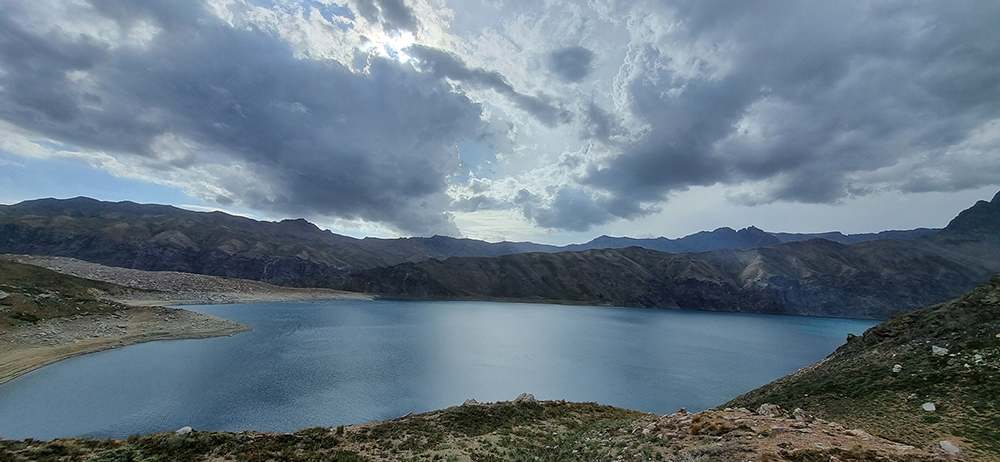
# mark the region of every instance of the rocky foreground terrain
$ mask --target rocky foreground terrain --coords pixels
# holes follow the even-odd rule
[[[733,462],[758,461],[930,461],[956,457],[944,449],[923,450],[870,435],[864,431],[817,419],[800,412],[798,418],[770,407],[759,412],[742,409],[710,410],[695,414],[683,411],[667,415],[646,414],[597,404],[537,400],[525,393],[512,402],[481,404],[469,399],[464,405],[418,415],[410,415],[389,421],[334,428],[319,427],[286,434],[203,432],[186,427],[173,432],[131,437],[124,440],[59,439],[48,442],[32,441],[0,441],[0,460],[125,461],[409,461],[710,461]]]

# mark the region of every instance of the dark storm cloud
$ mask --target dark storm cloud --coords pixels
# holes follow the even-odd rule
[[[569,116],[567,112],[555,106],[546,98],[538,96],[530,96],[517,92],[499,72],[489,71],[479,68],[470,68],[456,55],[443,50],[419,45],[413,45],[407,48],[406,52],[417,61],[417,66],[423,70],[439,77],[460,81],[472,87],[491,89],[508,98],[520,108],[532,115],[540,122],[551,128],[567,121]]]
[[[552,203],[546,206],[540,206],[538,198],[523,190],[515,202],[521,207],[525,217],[544,227],[564,229],[572,231],[586,231],[597,221],[606,222],[621,218],[631,219],[652,211],[642,209],[635,203],[607,197],[596,197],[581,188],[571,187],[564,187],[558,191]]]
[[[680,3],[671,33],[666,33],[668,22],[652,23],[651,29],[664,31],[665,43],[632,46],[622,76],[632,115],[650,128],[605,165],[592,167],[580,183],[598,191],[585,206],[586,196],[557,197],[547,226],[575,230],[611,221],[625,212],[661,202],[671,193],[695,186],[758,184],[751,203],[782,201],[827,203],[881,189],[949,191],[1000,183],[1000,169],[994,150],[962,158],[960,146],[1000,113],[1000,5],[989,1],[953,3],[871,2],[804,3],[699,1]],[[588,116],[587,136],[606,140],[607,128],[599,111]],[[996,145],[996,127],[984,136]],[[529,211],[540,225],[544,217]],[[892,177],[879,176],[881,171],[892,171]]]
[[[567,82],[579,82],[591,73],[591,63],[593,56],[593,52],[586,48],[579,46],[572,46],[552,52],[549,56],[549,68],[563,80]]]
[[[594,102],[590,102],[586,107],[584,111],[584,122],[582,138],[594,138],[607,143],[614,136],[624,134],[624,130],[618,121],[614,119],[613,115],[604,110]]]
[[[127,3],[128,7],[110,7],[115,3],[102,0],[100,9],[121,22],[144,15],[164,27],[146,48],[110,48],[56,32],[42,36],[32,34],[4,14],[0,18],[0,118],[63,143],[116,153],[135,155],[165,169],[196,170],[207,166],[197,154],[173,159],[157,147],[164,139],[183,138],[207,152],[219,153],[250,170],[263,184],[220,178],[226,193],[219,202],[236,199],[254,208],[292,215],[318,214],[382,222],[414,234],[454,233],[455,228],[445,210],[450,200],[444,195],[446,178],[458,167],[456,142],[479,131],[480,106],[453,92],[437,77],[385,59],[372,58],[368,74],[355,73],[337,63],[295,58],[289,48],[274,37],[254,30],[234,29],[202,15],[198,4],[186,3],[178,9],[196,13],[185,16],[162,12],[154,2]]]
[[[359,14],[371,22],[380,23],[385,31],[408,31],[415,34],[418,29],[417,20],[412,11],[402,0],[356,0],[356,6]]]

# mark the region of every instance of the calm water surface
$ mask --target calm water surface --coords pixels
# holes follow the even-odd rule
[[[213,339],[152,342],[78,357],[48,366],[0,386],[0,437],[47,439],[83,435],[103,437],[172,430],[188,425],[200,430],[244,430],[281,431],[382,420],[461,404],[467,397],[483,401],[509,400],[526,391],[538,398],[596,402],[656,413],[674,412],[682,406],[694,411],[716,406],[744,392],[821,359],[843,343],[848,332],[860,334],[875,322],[858,320],[621,308],[466,302],[336,301],[317,303],[278,303],[185,307],[252,325],[254,332]]]

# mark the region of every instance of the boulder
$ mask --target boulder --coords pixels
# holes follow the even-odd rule
[[[767,416],[780,417],[782,416],[782,412],[780,406],[766,403],[760,406],[757,411],[758,414]]]
[[[946,453],[952,455],[957,455],[961,453],[961,450],[951,442],[946,440],[942,440],[939,444],[940,444],[942,450]]]
[[[195,431],[189,426],[185,426],[175,431],[174,433],[178,435],[186,435],[191,433]]]
[[[521,393],[514,401],[515,404],[538,404],[538,400],[532,394],[528,393]]]
[[[465,400],[462,405],[463,406],[470,406],[479,405],[480,403],[476,400],[472,398]]]
[[[933,355],[941,357],[946,356],[949,352],[948,348],[939,347],[935,345],[933,346],[932,347],[932,353]]]
[[[893,373],[900,373],[902,370],[902,366],[899,364],[895,364],[892,370]]]
[[[927,402],[922,405],[922,409],[929,412],[933,412],[936,411],[936,407],[934,403],[932,402]]]
[[[808,422],[814,420],[813,416],[807,413],[801,408],[797,408],[793,411],[793,415],[796,420],[801,421]]]

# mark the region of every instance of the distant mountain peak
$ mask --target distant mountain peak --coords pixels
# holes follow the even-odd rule
[[[951,221],[945,229],[944,232],[951,234],[974,233],[1000,234],[1000,192],[998,192],[990,202],[981,200],[971,207],[963,211]]]

